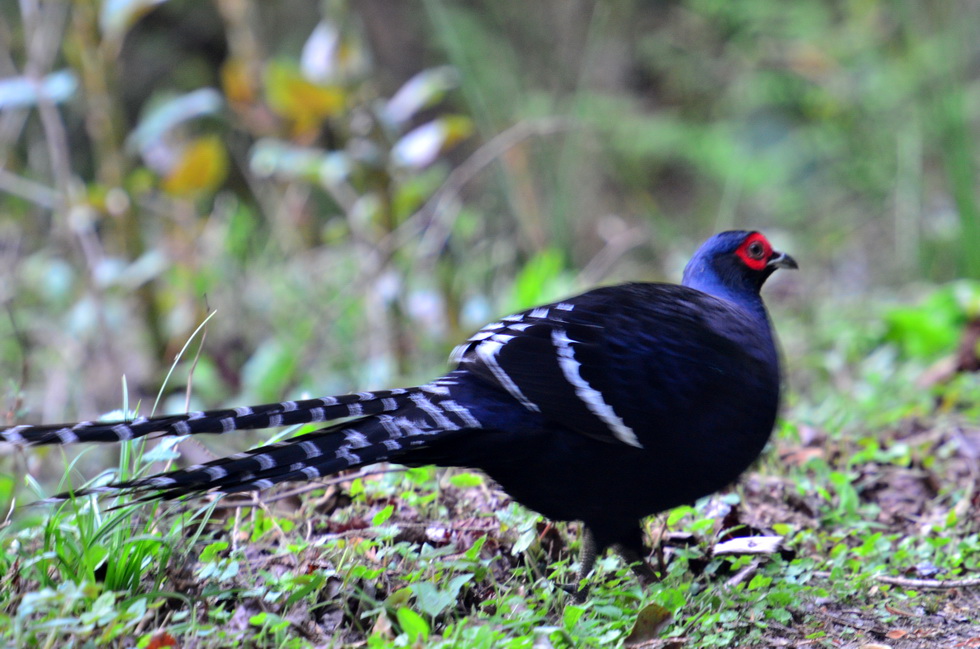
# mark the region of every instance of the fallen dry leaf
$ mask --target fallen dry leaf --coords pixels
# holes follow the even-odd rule
[[[672,619],[672,613],[666,608],[655,603],[651,603],[642,609],[637,616],[637,619],[631,632],[624,642],[626,647],[636,647],[644,644],[656,638],[664,627]]]

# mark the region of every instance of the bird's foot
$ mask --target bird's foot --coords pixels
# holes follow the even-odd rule
[[[574,584],[559,585],[559,588],[567,593],[572,597],[576,604],[581,604],[585,603],[589,595],[591,587],[589,584],[585,584],[582,579],[578,579]]]

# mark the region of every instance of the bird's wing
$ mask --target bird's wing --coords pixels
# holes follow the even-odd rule
[[[698,393],[705,394],[718,379],[718,369],[704,359],[721,356],[724,363],[739,362],[739,352],[705,324],[705,314],[715,300],[691,289],[672,285],[635,284],[624,290],[599,289],[556,303],[531,309],[487,325],[454,351],[452,358],[460,367],[504,389],[525,407],[563,426],[591,436],[640,448],[644,447],[643,435],[659,412],[676,411],[686,403],[693,407]]]

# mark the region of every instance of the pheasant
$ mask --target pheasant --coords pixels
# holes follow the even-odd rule
[[[793,258],[774,249],[759,232],[727,231],[707,239],[686,266],[681,284],[631,283],[597,289],[505,317],[485,326],[452,352],[455,369],[421,386],[124,421],[11,427],[0,431],[0,441],[22,446],[129,440],[145,436],[216,433],[335,421],[319,430],[196,466],[88,490],[92,492],[127,492],[148,500],[265,489],[286,481],[312,481],[344,470],[385,461],[409,465],[463,466],[483,470],[517,501],[552,520],[581,520],[585,527],[579,576],[590,573],[598,552],[613,547],[642,574],[648,576],[640,521],[645,517],[713,493],[735,480],[760,454],[773,429],[780,397],[779,356],[759,289],[777,268],[798,268]]]

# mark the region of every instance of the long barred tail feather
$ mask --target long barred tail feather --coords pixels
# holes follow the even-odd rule
[[[403,406],[411,396],[422,391],[422,386],[383,391],[367,392],[230,409],[198,412],[149,418],[141,417],[128,421],[94,422],[89,421],[71,424],[36,425],[20,425],[0,431],[0,440],[21,446],[94,442],[119,442],[147,436],[187,435],[205,433],[225,433],[238,430],[261,429],[322,422],[394,411]]]
[[[350,430],[337,426],[282,442],[181,470],[127,482],[118,483],[94,491],[125,492],[154,499],[172,499],[203,492],[231,493],[252,490],[264,490],[282,482],[295,481],[310,481],[345,470],[394,459],[412,445],[425,443],[422,437],[403,438],[397,448],[387,443],[388,438],[378,439],[378,430],[366,434],[360,431],[378,426],[378,422],[359,422],[357,435],[364,435],[365,440],[375,438],[364,446],[350,448]]]
[[[397,460],[436,437],[445,438],[463,431],[482,428],[481,422],[467,409],[452,399],[445,386],[449,378],[435,383],[404,391],[392,397],[390,392],[381,393],[374,400],[363,397],[357,402],[365,409],[359,417],[312,432],[206,463],[175,471],[75,492],[76,496],[98,493],[127,493],[143,500],[170,499],[207,492],[229,493],[250,490],[262,490],[285,481],[309,481],[345,470],[388,460]],[[392,399],[401,405],[394,407],[371,405]],[[68,494],[59,494],[54,500],[66,498]],[[378,414],[366,414],[369,407]]]

